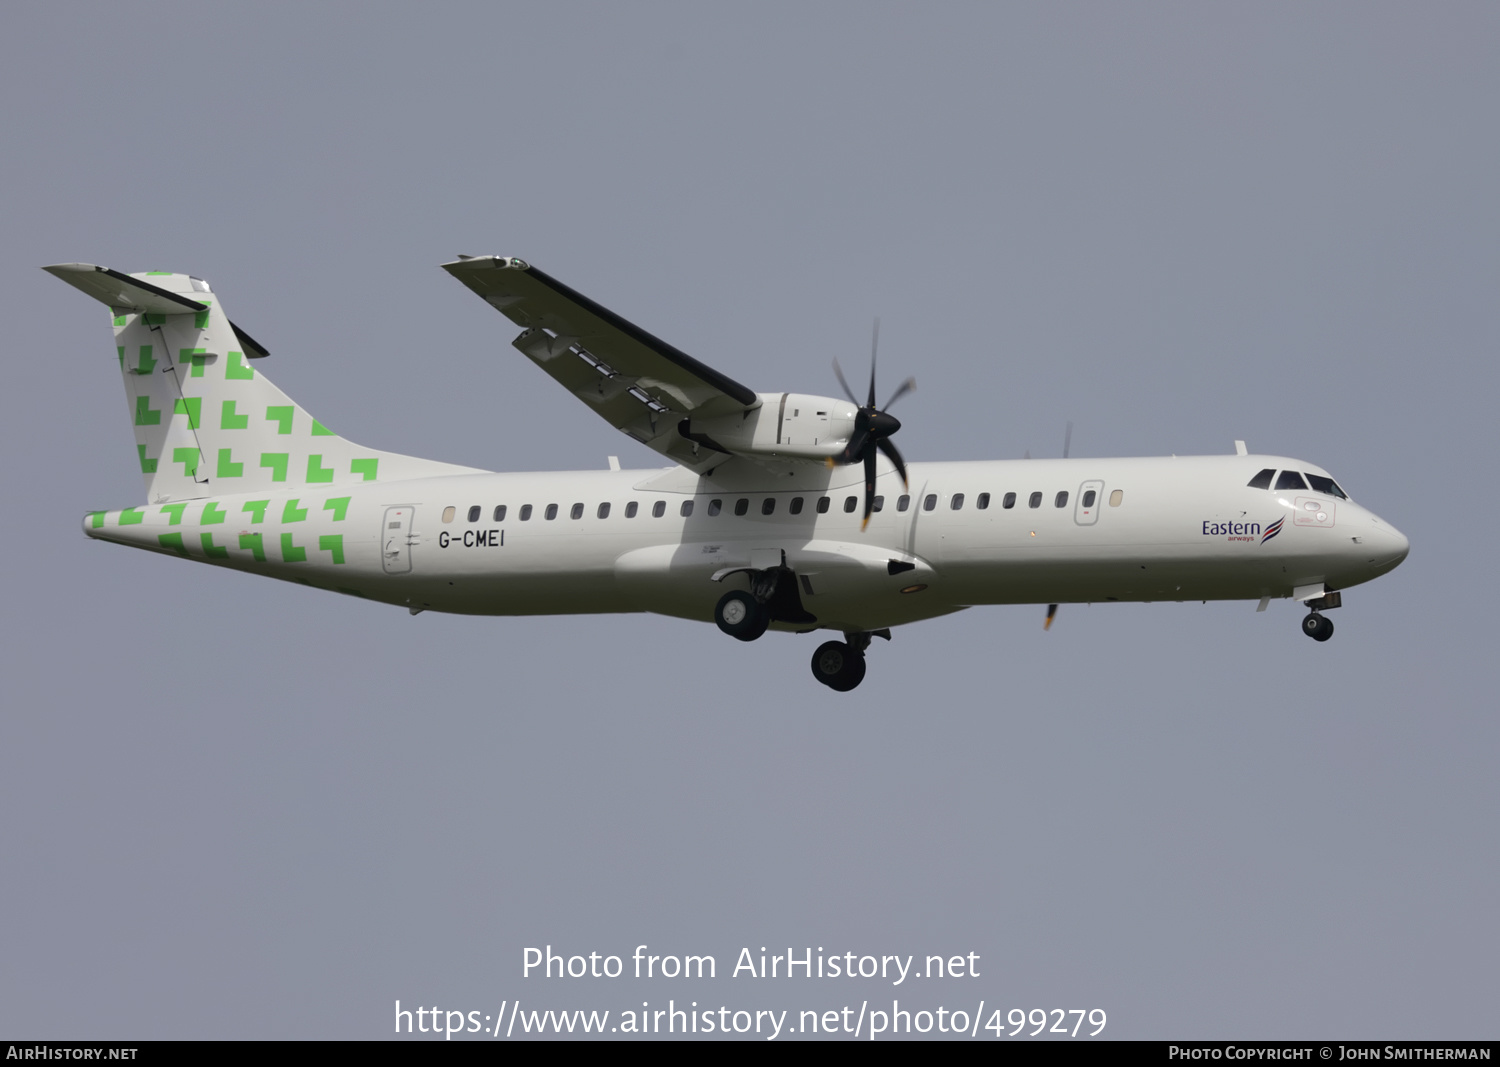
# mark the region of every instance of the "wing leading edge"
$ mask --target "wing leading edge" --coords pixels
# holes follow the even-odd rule
[[[702,363],[525,262],[512,257],[463,257],[442,267],[522,329],[514,346],[617,429],[688,468],[701,472],[722,461],[728,450],[690,427],[691,422],[753,411],[762,404],[756,392]]]

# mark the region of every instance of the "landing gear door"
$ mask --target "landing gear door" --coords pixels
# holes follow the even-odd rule
[[[387,574],[409,573],[411,569],[410,545],[414,508],[410,506],[388,508],[385,513],[381,537],[383,567]]]
[[[1103,503],[1104,485],[1103,480],[1089,480],[1080,484],[1075,511],[1075,522],[1082,526],[1090,526],[1096,523],[1100,509]]]

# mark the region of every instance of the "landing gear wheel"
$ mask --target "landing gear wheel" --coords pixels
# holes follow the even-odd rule
[[[1314,611],[1304,618],[1302,625],[1303,632],[1308,636],[1319,642],[1325,642],[1332,636],[1334,628],[1332,622],[1324,616]]]
[[[852,690],[860,684],[866,673],[865,659],[862,653],[842,642],[830,641],[820,646],[813,655],[811,664],[814,677],[821,683],[836,691],[845,692]]]
[[[754,641],[765,633],[770,623],[770,613],[767,607],[747,592],[735,590],[727,593],[720,599],[715,609],[715,621],[723,632],[742,641]]]

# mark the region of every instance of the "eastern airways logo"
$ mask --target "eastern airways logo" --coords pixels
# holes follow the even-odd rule
[[[1226,540],[1253,543],[1257,541],[1262,544],[1274,538],[1281,532],[1285,520],[1284,517],[1263,528],[1261,524],[1250,522],[1217,522],[1205,520],[1202,524],[1202,535],[1207,536],[1224,537]]]

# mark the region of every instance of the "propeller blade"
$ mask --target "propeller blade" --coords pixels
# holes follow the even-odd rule
[[[874,448],[866,448],[864,459],[865,483],[864,509],[861,530],[867,528],[873,509],[873,501],[876,485],[876,453]]]
[[[869,392],[866,406],[873,409],[876,401],[876,354],[878,349],[879,319],[877,316],[874,321],[872,340],[871,373]]]
[[[898,387],[882,410],[887,410],[899,399],[906,394],[915,390],[916,386],[915,379],[910,377]]]
[[[851,402],[858,406],[858,402],[848,384],[844,376],[836,358],[833,361],[833,368],[838,381]]]
[[[1050,630],[1050,627],[1056,615],[1059,605],[1055,603],[1049,604],[1046,619],[1044,625],[1044,631]]]
[[[844,452],[838,460],[844,464],[858,462],[869,445],[870,441],[870,433],[867,420],[864,416],[864,412],[860,412],[860,416],[856,420],[856,425]]]
[[[909,482],[904,462],[899,452],[891,441],[887,438],[883,438],[878,441],[877,446],[882,453],[888,458],[895,467],[903,482],[904,487],[909,488]]]
[[[1070,446],[1073,427],[1071,419],[1066,425],[1064,446],[1063,451],[1063,459],[1069,458]]]

